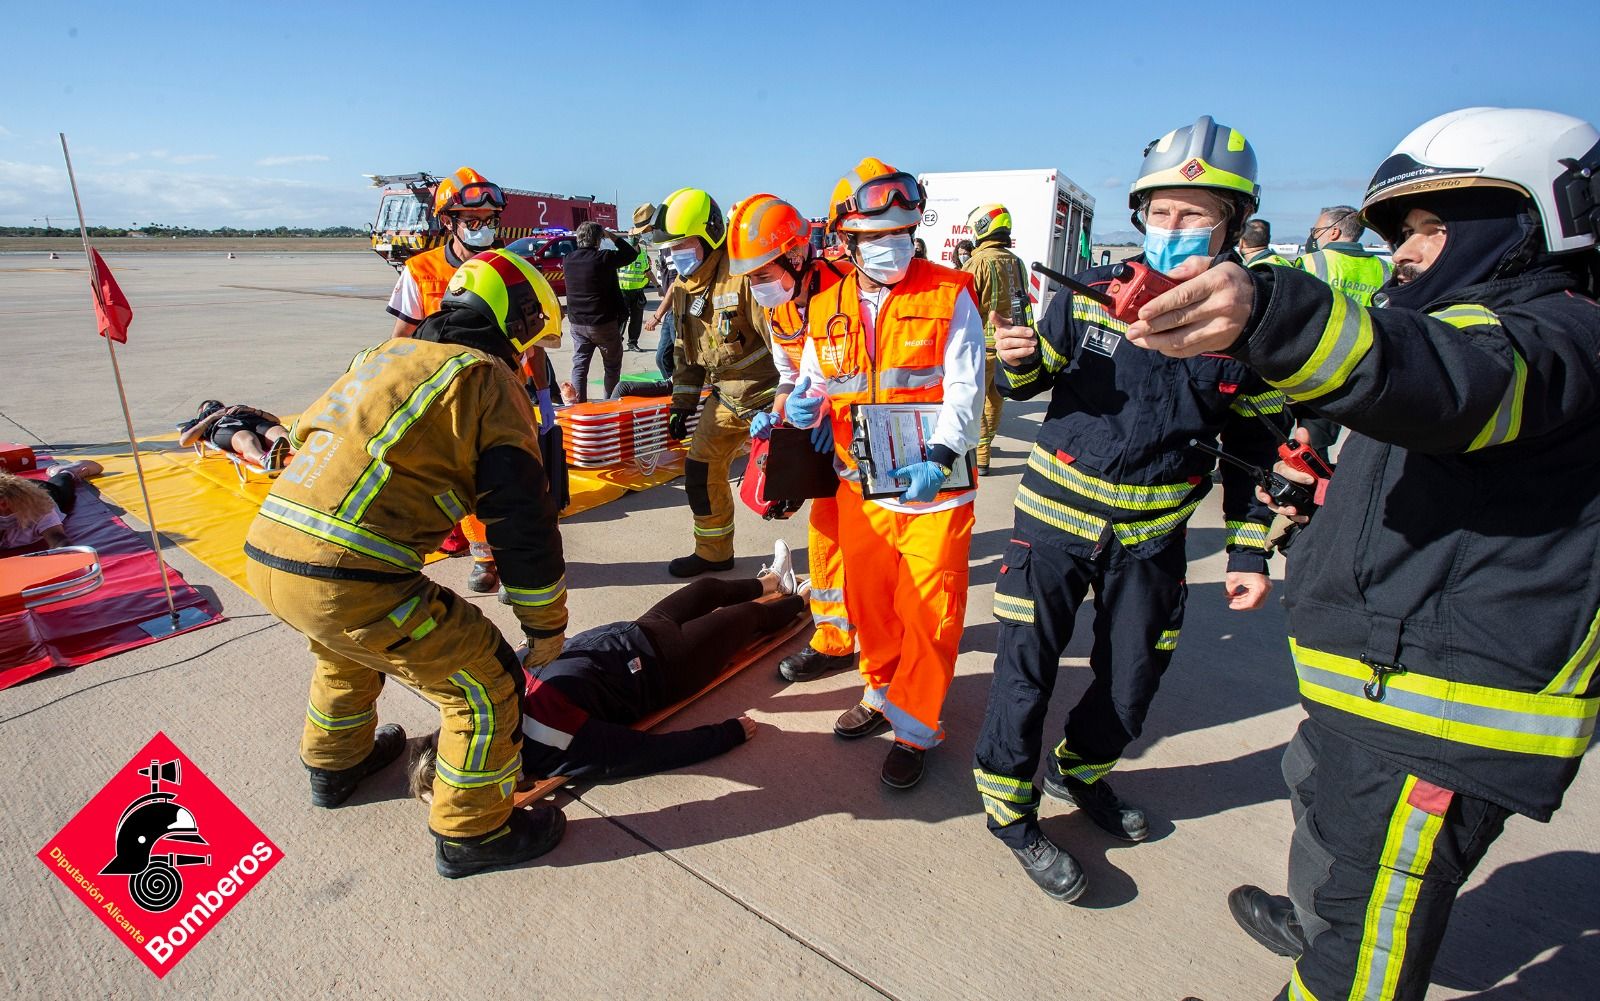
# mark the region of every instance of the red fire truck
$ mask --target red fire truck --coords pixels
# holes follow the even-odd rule
[[[382,189],[377,215],[372,227],[371,243],[373,251],[398,269],[410,255],[439,246],[444,234],[431,209],[439,177],[423,172],[403,175],[366,175],[375,187]],[[499,236],[505,242],[552,230],[571,230],[583,221],[593,221],[613,231],[617,225],[617,210],[615,204],[599,202],[594,196],[569,196],[504,187],[507,203],[501,217]]]

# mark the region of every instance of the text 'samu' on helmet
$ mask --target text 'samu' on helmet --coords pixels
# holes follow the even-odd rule
[[[727,227],[724,215],[716,201],[705,190],[693,188],[681,188],[668,195],[657,207],[647,241],[655,245],[672,243],[690,238],[700,238],[713,250],[721,247],[727,237]]]
[[[920,223],[926,203],[926,195],[922,185],[913,175],[896,169],[877,158],[868,156],[836,183],[829,201],[827,227],[830,232],[861,233],[891,232],[915,227]]]
[[[538,270],[519,255],[509,250],[495,249],[479,254],[463,263],[450,279],[440,307],[470,309],[494,323],[519,354],[541,340],[559,337],[561,318],[560,308],[550,284]],[[520,330],[516,327],[518,319],[532,315],[535,319]]]
[[[1260,186],[1257,179],[1257,162],[1254,150],[1241,132],[1228,126],[1218,124],[1209,116],[1201,116],[1194,124],[1170,131],[1146,147],[1140,173],[1130,189],[1129,206],[1134,212],[1134,221],[1140,230],[1144,228],[1138,213],[1153,191],[1160,189],[1184,188],[1213,190],[1244,202],[1244,216],[1259,208]],[[1242,224],[1242,217],[1232,220],[1237,225]]]
[[[1545,250],[1555,254],[1595,247],[1600,233],[1600,134],[1591,123],[1569,115],[1542,110],[1477,107],[1450,112],[1427,121],[1407,135],[1375,171],[1361,209],[1370,228],[1394,245],[1410,199],[1435,193],[1485,187],[1515,190],[1530,199],[1543,225]]]
[[[438,215],[466,208],[489,208],[499,211],[505,209],[506,201],[502,188],[488,180],[471,167],[462,166],[449,177],[441,179],[436,187],[434,201],[434,214]]]
[[[729,221],[729,271],[735,275],[748,274],[796,248],[809,245],[810,223],[793,205],[771,194],[761,193],[745,198],[734,208]]]
[[[993,203],[978,206],[969,213],[967,224],[975,239],[980,242],[1001,230],[1010,230],[1013,224],[1011,215],[1004,205]]]

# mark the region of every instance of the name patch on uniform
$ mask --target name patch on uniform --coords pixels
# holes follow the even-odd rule
[[[934,342],[932,338],[922,338],[924,339],[906,340],[904,346],[910,348],[932,346]]]
[[[642,658],[634,657],[628,663],[628,665],[630,672],[635,674],[642,670]]]
[[[737,292],[728,292],[714,295],[712,305],[715,310],[719,310],[735,308],[739,301],[739,296]]]
[[[1084,348],[1111,358],[1124,338],[1120,335],[1098,326],[1090,325],[1087,329],[1084,341]]]

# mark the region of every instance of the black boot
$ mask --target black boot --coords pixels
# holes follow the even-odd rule
[[[897,740],[891,748],[884,762],[881,773],[881,779],[885,785],[898,789],[908,789],[916,785],[923,777],[925,750],[913,747]]]
[[[1231,891],[1228,897],[1229,909],[1237,924],[1260,944],[1279,956],[1296,959],[1305,952],[1307,945],[1292,902],[1286,897],[1272,895],[1254,885],[1243,885]]]
[[[500,578],[498,573],[497,564],[493,561],[475,561],[467,579],[467,586],[469,590],[478,593],[488,593],[500,589]]]
[[[721,561],[708,561],[696,554],[674,559],[668,563],[668,571],[673,577],[686,578],[693,577],[706,572],[718,572],[732,569],[735,561],[731,558]]]
[[[1066,902],[1071,902],[1080,896],[1087,887],[1087,879],[1081,868],[1070,854],[1062,850],[1041,833],[1022,849],[1012,849],[1013,853],[1035,883],[1050,897]]]
[[[1056,798],[1071,802],[1086,813],[1097,826],[1118,839],[1134,842],[1143,841],[1148,835],[1148,822],[1143,810],[1121,802],[1104,779],[1091,783],[1086,783],[1073,777],[1057,774],[1053,768],[1046,768],[1042,783],[1044,791]]]
[[[363,779],[381,770],[401,754],[407,739],[402,728],[395,724],[384,724],[376,729],[372,750],[362,762],[350,768],[341,770],[327,770],[306,766],[310,779],[312,805],[325,808],[337,807],[349,798]]]
[[[454,879],[498,868],[508,867],[541,856],[555,847],[561,839],[566,825],[564,814],[556,807],[545,804],[526,809],[514,809],[507,823],[491,834],[477,838],[456,840],[436,837],[436,868],[440,875]]]
[[[832,655],[823,654],[808,645],[799,651],[784,658],[778,663],[778,672],[781,678],[790,682],[802,682],[836,671],[854,667],[856,660],[856,654]]]

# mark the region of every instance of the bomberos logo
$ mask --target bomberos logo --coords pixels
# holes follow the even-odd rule
[[[159,977],[164,976],[282,857],[278,849],[164,734],[158,734],[38,853],[38,857]]]

